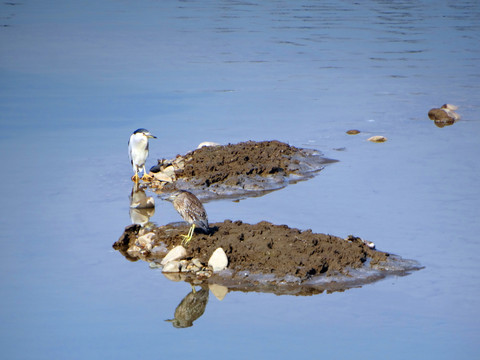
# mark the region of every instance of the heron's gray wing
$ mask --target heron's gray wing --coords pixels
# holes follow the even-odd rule
[[[128,141],[128,152],[129,158],[131,162],[132,166],[133,164],[132,148],[130,140],[130,138]]]

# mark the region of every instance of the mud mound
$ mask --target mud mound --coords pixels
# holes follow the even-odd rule
[[[326,289],[336,291],[370,282],[386,276],[388,271],[399,273],[419,268],[417,263],[401,264],[400,259],[385,252],[377,251],[369,247],[362,239],[352,236],[346,239],[330,235],[314,233],[310,230],[303,231],[283,225],[274,225],[265,221],[252,225],[237,221],[224,220],[224,222],[211,224],[211,231],[208,235],[197,231],[187,249],[187,258],[198,258],[202,263],[206,264],[212,253],[219,247],[223,248],[228,258],[229,265],[226,270],[209,278],[208,282],[218,283],[242,291],[252,290],[252,286],[256,286],[255,291],[267,291],[289,293],[305,292],[305,288],[300,291],[297,285],[306,284],[313,286],[321,283],[320,292]],[[148,249],[137,243],[137,237],[146,231],[134,226],[127,227],[124,234],[113,246],[132,260],[139,259],[158,264],[168,251],[182,242],[182,234],[188,233],[188,226],[169,224],[152,229],[152,240]],[[368,276],[360,275],[359,270],[371,270]],[[280,284],[285,285],[282,291],[275,287]]]
[[[236,144],[203,147],[188,153],[183,156],[179,155],[173,160],[159,160],[158,165],[150,169],[154,179],[150,184],[151,189],[160,189],[165,192],[177,189],[193,190],[201,198],[234,197],[238,195],[252,195],[282,188],[290,183],[312,177],[315,173],[323,169],[325,165],[336,161],[322,157],[318,151],[297,148],[278,141],[267,141],[259,142],[249,141]]]

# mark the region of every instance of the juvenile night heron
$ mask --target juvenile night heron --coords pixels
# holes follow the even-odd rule
[[[181,235],[184,237],[183,244],[187,245],[192,238],[196,226],[197,227],[201,228],[204,232],[209,233],[209,228],[207,214],[200,200],[193,194],[187,191],[181,190],[174,193],[170,196],[174,207],[184,220],[191,225],[191,226],[187,235]]]
[[[145,164],[149,151],[149,138],[156,138],[156,136],[152,135],[148,130],[141,128],[134,131],[130,138],[128,144],[129,156],[135,175],[131,178],[137,183],[139,179],[138,172],[143,168],[143,174],[142,179],[145,179],[146,175]]]

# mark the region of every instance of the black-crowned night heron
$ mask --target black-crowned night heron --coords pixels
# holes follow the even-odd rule
[[[143,174],[142,179],[146,179],[145,163],[148,156],[149,150],[149,138],[156,138],[156,136],[152,135],[148,130],[141,128],[134,131],[129,140],[128,145],[129,155],[133,169],[135,174],[131,179],[138,182],[139,178],[138,173],[142,168]]]
[[[209,228],[207,214],[200,200],[193,194],[187,191],[182,190],[174,192],[169,198],[173,200],[172,202],[174,207],[184,220],[191,225],[191,226],[187,235],[181,235],[184,237],[183,244],[187,245],[192,238],[196,226],[197,227],[201,228],[204,232],[209,233]]]

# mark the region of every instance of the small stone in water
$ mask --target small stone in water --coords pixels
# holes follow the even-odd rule
[[[381,143],[387,141],[387,138],[383,136],[373,136],[367,139],[367,140],[372,142]]]
[[[347,134],[351,135],[355,135],[360,133],[360,131],[355,129],[350,130],[346,131]]]

